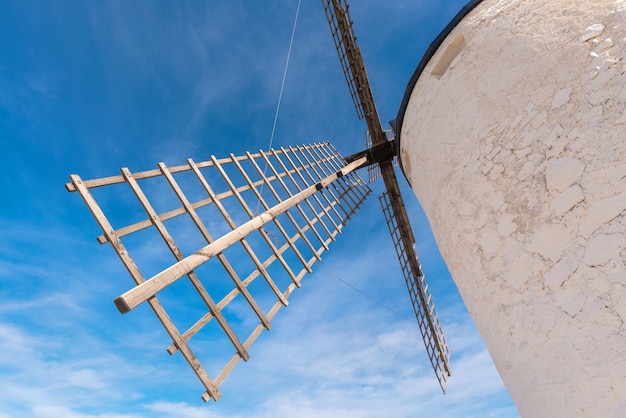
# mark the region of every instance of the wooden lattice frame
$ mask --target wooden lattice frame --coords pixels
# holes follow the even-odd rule
[[[408,249],[402,239],[398,221],[394,213],[388,193],[383,193],[379,198],[392,239],[400,264],[422,338],[431,364],[443,392],[446,393],[447,380],[451,374],[449,365],[450,359],[450,352],[427,284],[416,252],[414,241]]]
[[[201,398],[218,400],[221,395],[218,388],[240,359],[249,360],[248,350],[264,329],[270,329],[272,319],[280,308],[288,304],[287,299],[316,261],[371,192],[355,171],[364,161],[356,161],[347,165],[334,147],[328,142],[259,152],[219,159],[212,156],[208,161],[198,162],[188,159],[187,164],[173,167],[158,163],[158,169],[133,173],[127,168],[121,168],[121,175],[84,181],[77,175],[70,175],[71,183],[66,184],[67,191],[79,193],[104,232],[98,239],[101,244],[109,242],[137,285],[116,299],[117,307],[123,314],[144,302],[148,303],[173,341],[167,350],[171,354],[179,351],[207,390]],[[205,312],[182,333],[155,294],[170,287],[185,275],[204,305]],[[211,378],[190,347],[188,341],[206,328],[213,318],[235,351],[215,379]],[[165,245],[175,262],[147,280],[122,241],[146,230],[156,231],[162,240],[151,240],[150,246]],[[143,210],[143,218],[114,229],[91,189],[115,187],[129,187]],[[192,220],[194,233],[199,234],[206,244],[189,255],[184,255],[166,224],[181,218]],[[232,288],[218,302],[198,270],[205,262],[216,259],[231,281]],[[243,341],[233,327],[241,321],[229,321],[225,313],[240,296],[246,301],[240,304],[249,308],[256,324]],[[209,231],[206,218],[199,212],[211,206],[230,231],[215,240]],[[239,268],[228,260],[225,253],[240,244],[251,269],[243,280]],[[150,199],[140,183],[150,179],[164,180],[168,187],[161,187],[156,199]],[[159,211],[155,204],[171,191],[176,197],[178,205],[172,209]],[[191,198],[183,190],[195,182],[201,186],[204,196]],[[260,276],[264,280],[264,294],[253,296],[249,289]],[[193,175],[191,181],[181,182],[177,179],[185,173]],[[252,200],[263,210],[259,215],[250,208]],[[260,301],[274,300],[268,310],[261,307]],[[212,182],[220,183],[226,190],[213,190]],[[282,274],[269,274],[277,264]],[[247,220],[237,225],[236,218]],[[239,216],[233,216],[233,205]],[[216,215],[208,221],[215,223]]]

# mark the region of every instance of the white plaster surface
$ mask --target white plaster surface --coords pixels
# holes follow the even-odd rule
[[[619,0],[485,0],[458,25],[432,58],[413,91],[401,131],[401,157],[406,174],[429,219],[437,241],[451,273],[521,414],[528,417],[626,417],[626,133],[626,2]],[[460,30],[467,43],[443,74],[434,77],[430,71]]]

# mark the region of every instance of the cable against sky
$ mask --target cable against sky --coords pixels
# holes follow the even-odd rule
[[[278,118],[283,94],[286,77],[288,69],[297,25],[301,3],[301,0],[299,0],[298,3],[292,31],[286,60],[282,78],[278,101],[277,104],[271,133],[268,147],[268,151],[272,147]],[[260,200],[259,200],[256,207],[255,214],[259,213]],[[263,173],[265,178],[267,168],[267,163],[265,163]],[[260,194],[262,197],[264,187],[263,183],[261,186]]]

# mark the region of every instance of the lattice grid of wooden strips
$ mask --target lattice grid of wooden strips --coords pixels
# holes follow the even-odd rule
[[[446,392],[447,379],[450,375],[450,369],[449,364],[450,354],[441,325],[420,264],[413,244],[410,248],[406,248],[401,237],[400,229],[393,211],[388,193],[383,193],[379,198],[402,270],[413,307],[416,318],[429,359],[443,392]]]
[[[159,289],[158,294],[145,298],[173,341],[167,350],[171,355],[179,350],[206,389],[202,399],[220,399],[219,387],[240,359],[249,360],[248,350],[264,329],[270,329],[272,319],[307,273],[367,197],[371,191],[353,170],[358,164],[348,170],[342,157],[330,143],[321,143],[228,157],[199,162],[189,159],[185,165],[169,167],[159,162],[158,169],[133,173],[127,168],[121,168],[121,175],[89,180],[73,175],[65,188],[79,193],[104,232],[97,240],[102,244],[109,242],[137,285],[132,291],[150,282],[165,271],[188,260],[226,236],[233,235],[279,206],[295,201],[290,207],[198,266],[182,274],[189,280],[178,280]],[[132,308],[117,305],[123,313]],[[199,362],[210,351],[209,361]]]
[[[359,119],[363,119],[365,115],[365,111],[359,95],[359,89],[362,88],[362,80],[355,78],[350,66],[350,61],[354,60],[353,55],[360,54],[360,50],[354,48],[356,45],[356,37],[352,25],[352,21],[349,16],[349,8],[345,0],[322,0],[331,32],[334,41],[345,78]],[[335,5],[330,3],[337,3],[340,13],[345,13],[347,17],[341,16],[340,18],[335,12]],[[344,41],[344,36],[350,39]],[[365,72],[364,66],[360,71]]]

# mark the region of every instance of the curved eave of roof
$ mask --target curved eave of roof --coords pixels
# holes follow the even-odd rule
[[[434,40],[429,46],[407,85],[395,122],[394,128],[396,137],[396,147],[399,154],[401,139],[401,134],[402,126],[407,106],[414,88],[423,71],[439,48],[447,37],[462,20],[468,14],[484,0],[472,0],[462,8],[452,20]],[[399,158],[401,167],[406,178],[402,164],[401,158]]]

